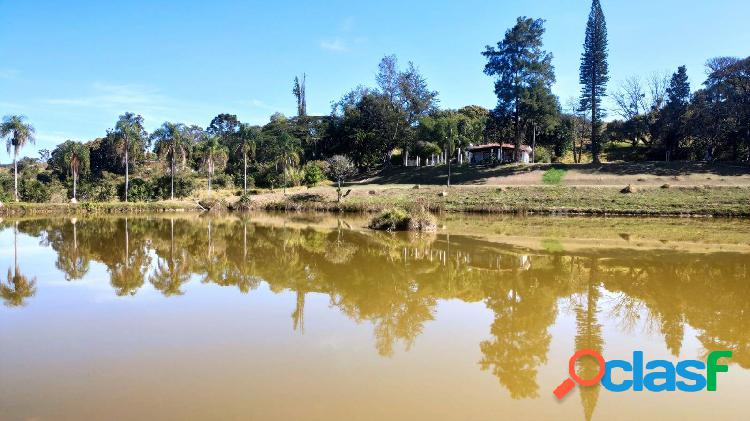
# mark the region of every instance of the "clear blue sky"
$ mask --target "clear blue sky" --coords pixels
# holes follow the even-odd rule
[[[557,80],[554,90],[563,102],[579,93],[578,66],[590,0],[423,1],[321,1],[317,2],[265,1],[40,1],[0,0],[0,114],[25,114],[37,129],[37,146],[26,149],[24,154],[34,156],[38,148],[49,148],[66,139],[87,140],[103,135],[121,113],[131,111],[144,115],[149,131],[166,120],[207,125],[213,116],[221,112],[236,113],[242,121],[263,124],[275,110],[292,116],[296,107],[291,92],[293,76],[307,72],[308,113],[328,114],[331,102],[358,84],[372,84],[380,57],[394,52],[402,62],[415,61],[433,89],[440,91],[441,107],[454,108],[470,104],[494,107],[492,81],[482,73],[484,62],[480,54],[486,44],[495,44],[520,15],[547,19],[545,48],[554,54]],[[685,63],[694,89],[705,79],[704,63],[708,58],[722,55],[747,56],[750,52],[750,2],[745,0],[683,1],[673,0],[602,0],[609,30],[611,89],[628,76],[670,71]],[[10,158],[2,151],[0,162],[8,163]]]

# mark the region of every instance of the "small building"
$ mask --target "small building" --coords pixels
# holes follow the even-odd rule
[[[472,145],[467,148],[468,160],[470,164],[488,164],[493,162],[502,163],[507,163],[514,162],[515,145],[507,143],[487,143],[489,144]],[[532,149],[529,145],[521,145],[521,157],[520,162],[529,163]]]

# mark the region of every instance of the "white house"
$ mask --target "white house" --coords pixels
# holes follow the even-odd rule
[[[514,162],[515,145],[506,143],[487,143],[489,144],[474,145],[467,148],[468,159],[470,164],[487,164],[492,162],[505,163]],[[522,145],[520,149],[521,153],[521,162],[525,163],[529,163],[532,149],[529,145]]]

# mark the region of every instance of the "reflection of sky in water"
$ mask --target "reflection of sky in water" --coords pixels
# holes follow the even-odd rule
[[[131,219],[126,234],[123,220],[108,218],[100,220],[79,219],[73,240],[72,224],[61,219],[41,223],[21,222],[18,238],[19,267],[26,278],[36,278],[36,294],[25,298],[25,307],[0,307],[0,344],[6,357],[0,360],[0,418],[136,418],[187,419],[224,418],[292,419],[515,419],[582,419],[587,412],[595,419],[704,419],[736,419],[744,414],[744,392],[750,383],[747,371],[736,364],[719,377],[719,393],[664,394],[575,391],[560,405],[550,392],[566,376],[567,360],[580,343],[600,347],[606,359],[629,359],[632,350],[643,350],[648,359],[700,358],[706,345],[735,346],[737,361],[748,361],[744,353],[750,341],[745,314],[750,291],[746,285],[748,254],[738,253],[708,254],[574,246],[563,237],[550,241],[529,240],[539,248],[523,248],[524,238],[513,232],[512,244],[455,235],[430,237],[392,236],[342,229],[323,220],[312,228],[273,219],[255,225],[231,219],[212,219],[210,239],[206,219]],[[0,267],[4,272],[13,265],[13,228],[7,222],[0,234]],[[180,288],[156,281],[170,259],[186,263]],[[67,281],[59,266],[83,272],[81,279]],[[248,277],[242,294],[236,271],[241,268]],[[126,242],[133,266],[124,265]]]

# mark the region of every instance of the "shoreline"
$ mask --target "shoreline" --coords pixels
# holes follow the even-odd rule
[[[331,213],[375,213],[391,207],[407,208],[421,206],[435,213],[495,214],[500,215],[619,216],[638,217],[707,217],[750,218],[750,187],[744,186],[725,187],[703,186],[660,188],[656,187],[638,187],[629,193],[624,193],[617,187],[545,186],[491,186],[459,185],[448,188],[444,186],[370,185],[351,185],[343,188],[350,193],[340,203],[336,202],[336,193],[332,187],[293,188],[285,195],[279,192],[264,192],[253,196],[245,210],[230,210],[239,198],[230,196],[217,200],[231,212],[258,211],[312,212]],[[130,213],[207,212],[196,200],[183,201],[82,203],[4,203],[0,208],[0,216]]]

